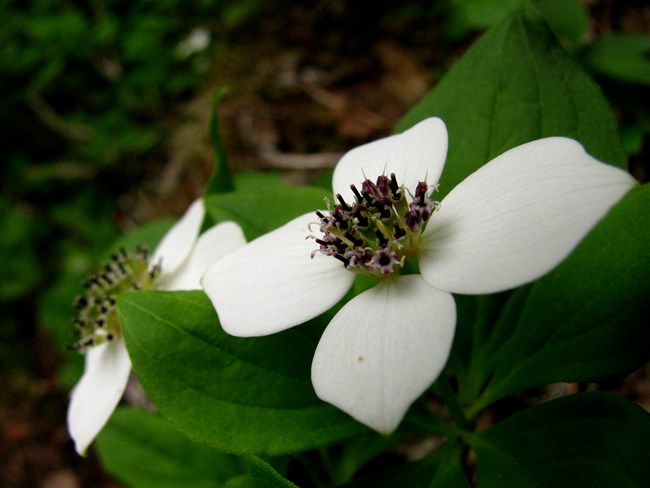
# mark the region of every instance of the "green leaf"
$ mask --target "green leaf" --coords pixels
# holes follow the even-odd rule
[[[222,87],[215,92],[212,102],[210,125],[210,137],[213,148],[215,161],[213,171],[206,186],[205,196],[232,191],[234,187],[233,179],[228,165],[227,156],[221,137],[219,129],[219,122],[217,109],[222,98],[228,90]]]
[[[172,428],[170,424],[159,416],[137,408],[118,408],[97,438],[96,445],[103,466],[113,475],[121,481],[131,486],[159,488],[208,487],[222,486],[226,481],[245,472],[243,462],[235,457],[221,453],[207,446],[194,443],[185,436]]]
[[[443,196],[466,177],[494,157],[517,145],[547,136],[567,136],[579,140],[593,157],[626,169],[626,160],[611,111],[598,86],[579,68],[558,43],[554,35],[534,8],[526,4],[483,35],[452,68],[432,91],[408,113],[398,126],[398,133],[429,116],[439,116],[446,122],[449,133],[449,148],[447,161],[440,183],[440,191]]]
[[[240,224],[248,240],[251,240],[278,227],[303,214],[325,208],[324,197],[332,195],[328,192],[318,188],[293,186],[281,187],[267,186],[248,191],[241,191],[219,195],[213,195],[207,198],[206,207],[211,217],[216,221],[233,220]],[[314,220],[317,220],[314,212]]]
[[[324,324],[316,320],[281,333],[259,338],[237,338],[226,334],[221,328],[212,305],[202,292],[137,292],[122,294],[118,299],[118,313],[133,366],[147,394],[163,415],[178,429],[193,439],[206,443],[226,452],[254,454],[284,454],[328,445],[369,431],[348,416],[317,398],[311,385],[310,374],[311,359]]]
[[[519,488],[536,487],[571,488],[596,486],[600,488],[641,487],[650,486],[650,451],[646,448],[650,434],[650,417],[639,406],[619,397],[603,393],[585,393],[559,399],[525,410],[470,438],[470,443],[476,452],[478,471],[478,486],[485,488],[510,486]]]
[[[602,380],[631,372],[650,359],[650,329],[645,325],[650,312],[650,217],[650,184],[633,189],[592,231],[576,249],[558,268],[529,287],[518,290],[511,297],[494,329],[489,332],[489,339],[476,357],[475,369],[469,375],[489,381],[479,403],[473,406],[474,412],[501,398],[529,388],[559,381],[585,382]]]
[[[540,12],[561,43],[570,51],[573,51],[580,47],[586,40],[590,22],[589,14],[586,5],[579,0],[534,0],[534,5]]]
[[[650,36],[646,35],[628,33],[630,34],[605,34],[596,39],[593,44],[589,46],[582,57],[583,62],[593,71],[624,82],[646,85],[650,85]]]
[[[448,16],[445,23],[445,28],[450,37],[457,38],[465,35],[468,30],[483,30],[496,24],[500,21],[512,10],[522,4],[524,0],[456,0],[449,7]],[[588,31],[590,19],[586,6],[578,0],[533,0],[532,4],[537,8],[563,45],[572,52],[584,43]]]
[[[224,486],[224,488],[253,488],[251,478],[249,474],[245,474],[247,475],[243,475],[230,479]]]
[[[288,187],[280,174],[274,171],[242,171],[234,174],[235,184],[238,191],[245,191],[250,192],[259,191],[260,188],[265,187]]]
[[[458,38],[464,35],[471,30],[482,30],[495,24],[501,20],[507,13],[521,3],[523,0],[457,0],[450,3],[448,16],[445,22],[445,29],[448,35],[452,38]]]
[[[251,487],[256,488],[298,488],[295,484],[282,477],[270,464],[259,458],[254,456],[249,456],[248,461],[250,471]]]
[[[249,470],[247,474],[234,478],[228,481],[224,488],[295,488],[296,485],[284,478],[269,464],[265,461],[255,456],[247,456],[247,463]]]

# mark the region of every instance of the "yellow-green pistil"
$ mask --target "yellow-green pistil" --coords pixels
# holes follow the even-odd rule
[[[152,289],[160,273],[160,265],[150,266],[148,260],[148,251],[143,247],[138,247],[135,253],[128,252],[122,247],[119,252],[111,256],[111,261],[104,267],[103,271],[89,277],[85,282],[86,293],[77,297],[74,304],[78,311],[75,323],[81,337],[74,347],[82,352],[93,346],[113,340],[121,334],[120,327],[115,308],[116,297],[119,292],[127,290]]]
[[[416,255],[421,235],[425,225],[440,203],[431,199],[429,195],[429,187],[426,182],[419,182],[412,196],[404,186],[398,185],[395,174],[391,174],[390,178],[384,175],[378,177],[376,183],[366,179],[362,184],[360,192],[353,184],[351,188],[356,200],[349,205],[340,194],[336,195],[337,202],[333,207],[327,200],[328,214],[317,211],[322,237],[314,239],[320,246],[318,251],[341,261],[345,267],[378,277],[385,277],[399,270],[404,264],[406,258]]]

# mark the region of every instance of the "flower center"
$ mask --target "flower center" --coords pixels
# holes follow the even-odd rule
[[[138,246],[135,253],[128,252],[123,248],[111,256],[111,261],[104,267],[102,271],[89,277],[84,284],[86,291],[85,295],[79,295],[75,300],[75,307],[78,311],[75,323],[81,337],[73,347],[83,352],[96,345],[113,340],[121,335],[120,326],[115,307],[117,294],[122,291],[128,290],[153,289],[161,270],[160,264],[150,267],[148,260],[148,251],[143,246]]]
[[[312,253],[312,258],[317,251],[338,259],[348,268],[381,278],[398,271],[404,264],[407,258],[416,255],[422,231],[432,214],[439,206],[439,202],[431,200],[429,193],[429,187],[426,182],[418,182],[413,196],[405,187],[398,184],[394,173],[389,177],[383,175],[378,177],[375,183],[367,178],[362,184],[360,192],[355,185],[350,185],[356,199],[352,204],[346,202],[340,194],[335,195],[338,202],[332,207],[330,202],[326,199],[328,210],[327,215],[317,211],[322,237],[314,237],[320,248]]]

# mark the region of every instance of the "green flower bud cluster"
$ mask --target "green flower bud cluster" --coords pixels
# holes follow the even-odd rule
[[[100,272],[90,276],[84,283],[86,294],[77,296],[75,300],[75,307],[78,311],[75,323],[81,337],[73,347],[84,353],[89,348],[107,341],[113,340],[121,335],[120,327],[115,308],[117,294],[122,291],[130,290],[149,289],[153,288],[161,270],[160,265],[149,266],[148,257],[148,250],[139,245],[135,253],[128,252],[123,248],[111,256],[111,260]]]

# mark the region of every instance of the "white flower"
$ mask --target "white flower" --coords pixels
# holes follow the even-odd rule
[[[239,226],[231,221],[215,225],[199,236],[205,212],[203,201],[199,198],[189,208],[185,214],[168,232],[160,242],[152,257],[147,262],[145,254],[131,255],[124,252],[114,256],[113,268],[101,276],[101,282],[89,283],[89,296],[80,299],[82,311],[103,306],[92,293],[105,290],[109,280],[113,284],[111,291],[123,285],[132,286],[133,273],[129,265],[141,265],[144,273],[135,278],[141,278],[156,288],[166,290],[185,290],[200,289],[199,279],[210,264],[245,244],[245,239]],[[93,327],[86,340],[80,347],[85,350],[85,372],[73,390],[67,416],[68,428],[78,453],[84,455],[88,447],[106,423],[119,402],[127,385],[131,369],[131,362],[112,306],[108,304],[108,311],[105,304],[100,319],[102,323],[98,328],[93,315]],[[144,260],[137,262],[141,256]]]
[[[349,290],[358,270],[380,277],[379,284],[348,301],[332,319],[321,338],[312,363],[312,381],[317,395],[379,432],[390,433],[396,428],[411,403],[429,387],[445,366],[454,335],[456,312],[452,293],[485,294],[509,289],[537,279],[561,262],[611,207],[634,185],[635,180],[625,172],[594,160],[575,140],[559,137],[542,139],[511,149],[468,176],[438,204],[428,194],[441,175],[447,151],[447,131],[441,119],[429,118],[401,134],[358,147],[344,155],[334,171],[333,189],[339,203],[319,212],[317,225],[313,214],[304,215],[259,238],[212,266],[201,281],[218,313],[223,329],[235,336],[256,336],[274,333],[309,320],[334,306]],[[367,195],[373,193],[399,201],[388,210]],[[409,228],[407,212],[415,208],[416,213],[433,213]],[[404,274],[412,261],[416,259],[420,274]],[[322,234],[316,241],[307,238],[319,224]],[[378,230],[374,234],[364,227],[369,218]]]

